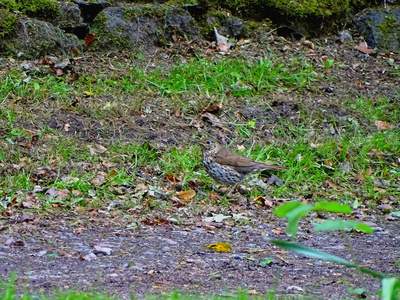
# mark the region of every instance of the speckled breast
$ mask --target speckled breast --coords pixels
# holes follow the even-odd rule
[[[205,169],[210,176],[215,180],[222,184],[227,185],[233,185],[238,183],[242,181],[243,177],[244,176],[237,172],[234,168],[229,166],[221,165],[217,163],[211,159],[207,157],[203,157],[203,162]]]

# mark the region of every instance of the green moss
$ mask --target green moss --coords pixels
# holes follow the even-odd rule
[[[378,40],[378,45],[376,45],[380,48],[386,49],[390,49],[397,48],[398,46],[398,42],[400,34],[400,24],[393,16],[389,16],[383,20],[377,27],[378,30],[380,30],[380,34],[379,32],[380,37]]]
[[[19,7],[16,2],[15,0],[0,0],[0,8],[6,8],[10,10],[11,11],[15,11],[19,9]]]
[[[384,21],[377,26],[382,32],[383,33],[387,34],[388,33],[394,33],[392,32],[399,29],[399,22],[392,16],[388,16]]]
[[[7,36],[15,31],[17,27],[17,20],[16,16],[7,9],[3,8],[0,8],[0,37],[4,37]]]
[[[234,12],[249,16],[255,13],[258,14],[264,9],[272,8],[283,15],[287,15],[301,17],[320,17],[325,18],[337,14],[349,11],[352,5],[358,4],[362,2],[362,0],[305,0],[301,1],[285,0],[215,0],[210,2],[218,6],[227,8]]]
[[[20,10],[27,15],[31,17],[36,17],[46,19],[50,19],[55,17],[60,14],[60,8],[58,4],[55,0],[16,0]]]
[[[126,8],[123,12],[123,16],[125,21],[131,21],[135,16],[135,18],[144,16],[152,18],[163,18],[166,13],[170,10],[170,6],[165,6],[153,5],[147,4],[149,5],[139,5],[135,6],[130,9]]]
[[[168,5],[176,6],[193,5],[197,4],[197,1],[195,0],[171,0],[167,1]]]

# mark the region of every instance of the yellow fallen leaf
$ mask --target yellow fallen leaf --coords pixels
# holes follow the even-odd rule
[[[229,243],[213,243],[215,244],[211,244],[204,248],[206,249],[204,250],[209,249],[216,252],[229,252],[231,249],[231,247]]]
[[[185,191],[182,191],[177,193],[177,197],[183,201],[186,202],[190,202],[191,198],[193,198],[195,195],[196,194],[194,190],[189,190]]]

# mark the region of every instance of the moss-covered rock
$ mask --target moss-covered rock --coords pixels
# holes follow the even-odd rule
[[[400,8],[390,8],[386,9],[377,9],[366,12],[360,16],[356,22],[358,28],[364,37],[367,43],[370,47],[385,50],[400,51]]]
[[[149,50],[157,46],[162,46],[172,40],[172,36],[176,35],[192,37],[198,35],[198,28],[196,23],[190,15],[184,10],[180,8],[168,6],[150,5],[139,5],[128,7],[110,7],[105,9],[96,17],[92,26],[96,35],[96,41],[92,48],[97,49],[134,49],[138,47]]]
[[[75,35],[66,34],[60,29],[48,23],[34,19],[27,18],[21,20],[18,29],[14,35],[6,39],[0,39],[0,54],[5,55],[14,55],[14,57],[17,53],[20,58],[29,59],[41,57],[48,55],[65,56],[72,56],[72,49],[76,49],[78,52],[83,50],[83,42],[79,40]]]

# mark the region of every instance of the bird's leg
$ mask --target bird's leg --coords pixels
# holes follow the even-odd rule
[[[226,197],[229,197],[231,193],[235,190],[240,182],[238,183],[236,183],[229,191],[226,195]]]

